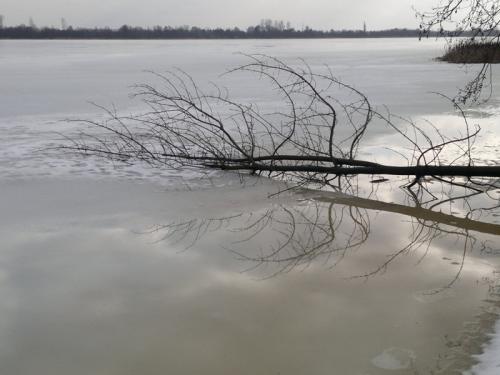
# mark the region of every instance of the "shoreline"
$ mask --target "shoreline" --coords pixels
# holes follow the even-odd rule
[[[0,37],[0,40],[11,40],[20,41],[27,40],[31,41],[36,40],[86,40],[95,41],[99,40],[112,41],[121,41],[125,40],[138,41],[145,41],[149,40],[156,41],[166,41],[170,40],[181,41],[213,40],[214,41],[221,40],[225,41],[230,40],[238,41],[251,40],[306,40],[352,40],[375,39],[415,39],[415,36],[377,36],[343,37],[335,36],[333,37],[252,37],[236,38],[232,37],[210,38],[67,38],[69,37],[63,38],[14,38]]]

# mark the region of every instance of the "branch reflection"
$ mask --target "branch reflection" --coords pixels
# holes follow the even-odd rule
[[[470,193],[459,197],[447,198],[423,204],[419,201],[413,206],[403,204],[389,203],[374,199],[366,199],[338,193],[303,190],[297,193],[299,198],[296,204],[273,204],[267,210],[251,213],[242,213],[219,218],[195,219],[155,226],[148,232],[159,234],[159,240],[178,245],[186,251],[208,235],[224,231],[224,237],[229,239],[223,246],[245,264],[245,272],[265,268],[263,278],[272,277],[298,269],[302,269],[318,263],[327,268],[337,267],[349,254],[362,250],[368,252],[373,250],[372,241],[368,241],[371,236],[386,248],[382,259],[361,273],[349,276],[353,278],[369,278],[385,272],[397,260],[406,255],[417,256],[416,266],[420,264],[431,251],[433,246],[439,247],[446,243],[446,247],[451,249],[451,256],[460,260],[451,263],[458,267],[455,276],[435,292],[450,288],[460,277],[468,254],[475,250],[488,255],[500,255],[499,243],[500,225],[494,222],[483,221],[473,218],[479,210],[477,203],[469,204],[469,200],[476,195]],[[469,209],[459,214],[454,213],[454,208],[449,209],[452,213],[442,212],[444,204],[454,204],[455,208],[457,201]],[[485,205],[485,211],[495,212],[492,207]]]

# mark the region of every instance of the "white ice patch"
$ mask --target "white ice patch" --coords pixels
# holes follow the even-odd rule
[[[464,372],[464,375],[500,375],[500,319],[496,325],[495,329],[495,333],[491,335],[492,339],[490,343],[484,348],[484,352],[479,355],[473,357],[479,361],[478,365],[473,366],[469,371]]]
[[[84,157],[55,149],[66,142],[65,137],[74,138],[83,124],[59,120],[64,116],[59,117],[55,114],[46,116],[25,116],[13,118],[0,118],[0,179],[9,179],[43,177],[47,176],[67,178],[82,177],[97,179],[110,177],[152,182],[173,188],[190,189],[197,189],[218,186],[227,186],[237,182],[238,178],[218,171],[204,171],[186,168],[180,170],[176,169],[152,167],[144,163],[136,163],[132,165],[121,163],[113,163],[105,159],[94,157]],[[94,114],[80,117],[99,119],[99,115]]]
[[[410,350],[401,348],[390,348],[385,350],[379,355],[372,359],[372,364],[378,368],[386,370],[398,370],[407,369],[411,367],[412,363],[414,363],[416,356],[414,352]]]
[[[490,336],[491,340],[483,348],[483,353],[479,355],[475,355],[474,357],[478,362],[478,364],[474,365],[470,370],[463,373],[465,375],[500,375],[500,318],[496,323],[494,331]],[[500,280],[497,280],[493,294],[500,297]]]

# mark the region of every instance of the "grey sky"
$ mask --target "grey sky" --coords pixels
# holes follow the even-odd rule
[[[195,25],[204,27],[223,26],[234,26],[245,27],[256,24],[263,18],[281,19],[290,22],[297,28],[307,25],[313,28],[327,29],[360,28],[366,19],[369,30],[393,27],[404,27],[415,28],[417,24],[412,6],[425,10],[439,0],[351,0],[347,1],[333,0],[0,0],[0,14],[5,15],[5,25],[27,24],[31,16],[38,26],[59,26],[61,17],[65,17],[68,23],[75,26],[109,26],[114,27],[126,24],[146,26],[151,25]]]

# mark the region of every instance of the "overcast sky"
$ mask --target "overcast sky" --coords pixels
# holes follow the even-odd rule
[[[0,12],[5,18],[5,25],[27,24],[31,16],[37,26],[59,26],[61,17],[65,18],[70,25],[83,27],[104,26],[116,27],[125,24],[142,26],[163,25],[194,25],[204,27],[212,27],[216,26],[231,27],[236,26],[245,28],[258,23],[262,18],[269,18],[290,21],[294,27],[299,28],[307,25],[317,29],[360,29],[365,20],[369,29],[400,27],[417,28],[417,24],[412,6],[422,9],[427,9],[439,0],[350,0],[346,1],[336,0],[0,0]]]

